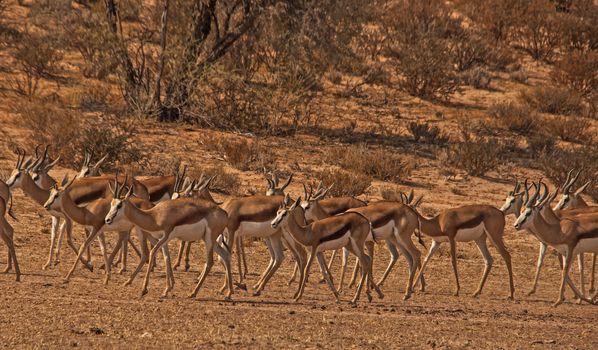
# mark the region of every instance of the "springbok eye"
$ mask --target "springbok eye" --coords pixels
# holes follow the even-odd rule
[[[119,202],[117,205],[117,209],[120,209],[122,206],[122,202]]]

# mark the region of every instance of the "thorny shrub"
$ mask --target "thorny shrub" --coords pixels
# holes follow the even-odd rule
[[[130,121],[121,119],[111,116],[103,115],[96,118],[83,120],[82,116],[60,107],[35,100],[30,102],[24,102],[18,105],[21,125],[30,132],[32,143],[52,145],[53,153],[61,156],[61,164],[76,168],[80,166],[83,156],[83,150],[90,149],[97,154],[108,154],[108,158],[104,164],[104,169],[112,169],[116,163],[122,164],[131,164],[139,162],[142,158],[142,151],[133,141],[135,129]]]
[[[501,102],[491,105],[488,109],[488,114],[500,125],[508,130],[516,133],[525,135],[530,133],[534,126],[534,123],[537,119],[537,115],[535,111],[528,106],[509,101],[507,102]]]
[[[573,52],[566,55],[561,59],[555,63],[551,76],[554,81],[570,89],[575,91],[583,96],[589,96],[598,91],[598,52]]]
[[[543,126],[548,135],[556,136],[557,137],[564,141],[579,143],[586,143],[591,142],[593,138],[593,134],[590,130],[591,124],[590,120],[578,117],[574,118],[572,117],[556,116],[552,118],[548,118],[544,121]]]
[[[556,149],[542,153],[538,158],[536,164],[549,179],[559,186],[563,184],[566,178],[568,172],[572,169],[582,170],[579,178],[577,181],[577,187],[588,181],[593,181],[585,192],[594,198],[594,200],[598,200],[598,185],[595,180],[598,175],[598,150],[596,146],[588,145],[576,149],[568,150]]]
[[[346,170],[360,174],[364,174],[380,180],[400,182],[408,178],[415,167],[414,163],[405,160],[400,156],[392,152],[383,149],[371,148],[364,146],[348,146],[350,147],[337,148],[333,149],[327,154],[326,161],[339,166]]]
[[[496,141],[479,138],[475,138],[467,132],[463,132],[463,141],[451,144],[446,148],[439,150],[438,159],[444,164],[463,170],[468,174],[474,176],[482,176],[491,171],[497,170],[501,163],[500,159],[504,147]]]
[[[421,140],[433,144],[446,144],[448,141],[448,137],[442,134],[439,127],[435,126],[432,126],[426,122],[422,123],[416,122],[410,122],[408,125],[408,129],[413,137],[414,141],[418,142]]]
[[[271,170],[275,168],[276,157],[273,151],[258,140],[260,139],[249,140],[242,138],[230,138],[219,138],[215,141],[207,144],[209,150],[217,153],[233,167],[243,171],[252,170],[257,170],[261,171],[264,169]]]
[[[316,171],[313,175],[317,180],[312,183],[312,186],[316,186],[319,181],[328,186],[333,185],[328,194],[333,197],[348,196],[357,196],[362,194],[370,187],[372,179],[368,175],[358,174],[340,169],[334,168],[320,171]]]
[[[538,86],[530,89],[522,90],[520,94],[522,99],[525,103],[541,112],[554,114],[569,115],[580,115],[585,113],[584,101],[579,94],[566,88],[551,86]]]

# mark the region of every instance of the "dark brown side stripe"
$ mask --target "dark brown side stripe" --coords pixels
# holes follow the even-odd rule
[[[460,224],[456,227],[457,230],[466,229],[468,229],[476,227],[483,221],[483,215],[481,214],[477,216]]]
[[[349,230],[351,226],[351,222],[347,222],[335,232],[330,235],[326,236],[321,239],[319,243],[321,244],[325,242],[332,241],[340,238],[344,236]]]

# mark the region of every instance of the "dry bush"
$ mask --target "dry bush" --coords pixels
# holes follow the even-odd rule
[[[460,78],[463,83],[471,86],[477,89],[489,89],[492,79],[492,75],[485,68],[481,67],[475,67],[464,71],[460,74]]]
[[[580,95],[575,92],[568,89],[552,86],[538,86],[533,88],[520,91],[521,99],[530,106],[542,112],[547,113],[566,115],[579,115],[585,112],[584,102]]]
[[[598,91],[598,52],[573,52],[566,55],[560,60],[555,63],[551,76],[554,81],[570,89],[575,91],[583,96],[589,96]]]
[[[569,118],[561,116],[554,116],[556,117],[546,119],[543,124],[544,129],[548,135],[555,136],[564,141],[580,143],[586,143],[591,142],[593,137],[590,131],[591,123],[588,119],[582,118]]]
[[[468,132],[462,131],[464,141],[450,144],[447,148],[440,150],[437,158],[441,163],[463,170],[468,174],[474,176],[484,176],[487,172],[496,170],[501,163],[500,159],[503,152],[504,147],[495,140],[490,140],[472,137]]]
[[[340,85],[342,82],[343,78],[342,74],[336,71],[332,71],[327,74],[327,77],[330,82],[336,85]]]
[[[476,26],[488,34],[496,43],[508,41],[513,33],[518,19],[524,12],[524,3],[519,0],[470,0],[466,1],[459,1],[468,17],[472,19]]]
[[[139,174],[145,176],[169,176],[174,174],[181,168],[182,164],[181,159],[170,154],[154,152],[148,152],[148,156],[142,161],[134,172],[135,174]]]
[[[565,50],[570,51],[578,50],[585,51],[595,50],[598,46],[598,4],[593,0],[577,0],[573,1],[566,1],[569,5],[567,11],[562,14],[563,19],[562,34],[563,45]]]
[[[312,182],[312,186],[316,186],[319,181],[328,186],[333,185],[328,195],[335,197],[346,196],[357,196],[362,194],[370,187],[372,178],[366,175],[358,174],[340,169],[333,168],[321,171],[316,171],[313,175],[317,180]]]
[[[399,80],[399,87],[412,95],[428,99],[437,99],[448,100],[453,93],[459,90],[459,81],[455,68],[451,47],[451,43],[462,39],[460,18],[450,16],[451,12],[445,2],[440,0],[404,0],[395,2],[385,13],[385,28],[388,32],[385,44],[385,54],[389,60],[389,65],[395,69]]]
[[[562,185],[566,179],[567,173],[572,169],[578,169],[582,171],[577,182],[578,187],[588,181],[592,181],[590,185],[585,192],[591,196],[594,200],[598,200],[598,185],[595,180],[598,175],[598,147],[590,145],[578,149],[565,151],[561,149],[556,149],[541,154],[536,163],[543,173],[557,185]]]
[[[104,84],[92,82],[84,84],[84,89],[81,91],[77,91],[73,97],[75,105],[82,110],[87,111],[104,111],[109,107],[110,88]]]
[[[62,57],[62,53],[56,48],[54,38],[37,34],[26,34],[17,43],[15,51],[13,56],[15,60],[14,68],[17,75],[13,84],[15,91],[31,98],[38,92],[39,86],[39,81],[43,78],[48,78],[59,72],[59,62]]]
[[[549,62],[553,60],[555,53],[561,42],[561,35],[562,21],[560,16],[556,12],[553,6],[547,0],[531,0],[526,5],[525,14],[519,17],[515,33],[516,45],[527,53],[536,60],[540,60]]]
[[[87,78],[106,79],[110,73],[115,71],[118,64],[117,58],[113,53],[113,38],[108,32],[103,21],[104,13],[92,11],[83,11],[65,17],[61,23],[62,27],[63,40],[70,49],[78,52],[84,60],[80,68],[82,74]]]
[[[77,114],[72,111],[40,101],[35,101],[19,103],[17,111],[20,115],[20,123],[30,134],[31,142],[37,144],[47,144],[52,146],[52,153],[61,156],[60,164],[76,168],[81,165],[84,149],[92,149],[97,154],[109,154],[104,166],[108,170],[117,163],[124,164],[138,163],[142,158],[142,150],[133,143],[134,129],[129,121],[124,121],[112,116],[101,116],[93,120],[90,119],[83,121],[83,116]]]
[[[536,157],[540,155],[540,154],[552,152],[556,146],[556,142],[555,138],[549,135],[538,134],[534,134],[527,137],[527,148],[532,156]]]
[[[523,84],[528,84],[529,77],[528,73],[524,70],[519,69],[509,74],[510,79],[516,82]]]
[[[275,169],[276,157],[273,151],[268,147],[262,144],[259,139],[249,140],[242,138],[232,138],[220,138],[213,142],[208,143],[208,150],[216,152],[233,167],[243,171],[252,170],[254,171],[271,170]]]
[[[216,176],[216,177],[212,182],[210,188],[212,190],[223,194],[232,195],[241,195],[241,182],[239,178],[236,174],[227,171],[221,166],[209,166],[211,167],[202,168],[199,172],[199,168],[194,172],[189,172],[189,176],[191,176],[196,179],[200,177],[202,173],[209,177]]]
[[[369,148],[365,146],[349,146],[351,147],[336,148],[327,153],[326,162],[340,166],[346,170],[360,174],[364,174],[380,180],[400,182],[408,178],[415,167],[414,163],[404,160],[398,155],[390,151],[379,149]]]
[[[488,114],[500,125],[508,130],[516,133],[525,135],[530,133],[534,126],[534,124],[537,120],[537,115],[535,111],[526,105],[517,104],[511,101],[507,102],[503,102],[492,104],[488,109]]]
[[[427,123],[411,122],[408,125],[408,129],[416,142],[423,140],[426,142],[433,144],[446,144],[448,141],[448,137],[442,134],[440,130],[437,126],[431,126]]]

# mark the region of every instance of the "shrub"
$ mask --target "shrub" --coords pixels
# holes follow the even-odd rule
[[[142,158],[142,151],[132,140],[135,130],[129,121],[110,116],[103,115],[93,120],[88,119],[83,122],[83,116],[76,114],[71,110],[67,110],[54,105],[35,101],[21,103],[18,107],[21,125],[29,131],[33,143],[52,145],[53,153],[61,156],[60,164],[76,168],[80,166],[83,156],[83,149],[93,149],[96,154],[109,154],[108,158],[104,164],[105,169],[113,168],[116,163],[123,164],[138,163]]]
[[[551,76],[554,81],[570,89],[575,91],[583,96],[589,96],[598,90],[598,53],[594,52],[574,52],[566,55],[555,64]]]
[[[515,34],[517,46],[521,48],[536,60],[552,61],[554,55],[561,42],[561,21],[554,8],[550,3],[544,0],[532,0],[527,4],[525,14],[519,18]]]
[[[562,185],[566,179],[567,173],[572,169],[578,169],[582,170],[577,183],[579,185],[591,180],[592,182],[585,192],[594,198],[594,200],[598,200],[598,186],[595,180],[598,173],[598,147],[590,145],[573,150],[569,150],[555,149],[541,154],[536,163],[543,173],[556,184]]]
[[[535,134],[536,135],[531,135],[527,137],[527,148],[532,155],[532,156],[536,157],[541,154],[545,152],[550,152],[555,149],[556,145],[555,138],[549,135]]]
[[[216,152],[232,166],[242,171],[253,170],[257,170],[261,171],[264,169],[271,170],[275,168],[276,156],[269,147],[265,146],[257,139],[250,141],[246,139],[221,138],[209,144],[209,149]]]
[[[504,147],[494,140],[474,139],[468,134],[464,134],[464,142],[450,144],[447,148],[440,150],[438,158],[442,163],[464,170],[468,174],[474,176],[482,176],[489,172],[497,169],[500,164],[500,159]]]
[[[449,138],[441,134],[440,129],[436,126],[431,126],[427,123],[411,122],[408,125],[408,129],[412,135],[414,139],[414,141],[418,142],[422,139],[429,143],[436,144],[446,144]]]
[[[110,94],[110,88],[100,83],[95,83],[91,82],[83,86],[85,86],[83,91],[78,91],[74,96],[74,103],[81,109],[85,111],[105,111],[108,106],[108,101]]]
[[[517,23],[517,19],[523,14],[524,10],[523,3],[519,0],[471,0],[463,2],[465,13],[472,19],[474,23],[497,42],[506,42],[512,34]]]
[[[451,48],[451,40],[462,40],[460,18],[451,16],[451,12],[443,0],[405,0],[395,2],[390,6],[385,15],[385,24],[388,34],[385,43],[385,52],[389,65],[397,72],[399,88],[412,95],[427,99],[437,99],[448,100],[453,93],[459,90],[460,83],[456,73]]]
[[[371,177],[339,169],[334,168],[321,171],[317,171],[313,174],[317,181],[313,182],[311,186],[317,186],[317,182],[321,181],[324,184],[329,186],[333,184],[334,185],[329,192],[329,195],[336,197],[341,196],[357,196],[363,194],[370,186],[372,181]]]
[[[223,194],[232,195],[240,195],[241,183],[239,178],[236,174],[229,172],[222,166],[215,165],[217,166],[211,166],[199,169],[191,169],[188,173],[189,176],[194,179],[199,179],[202,173],[207,177],[216,176],[212,182],[210,188],[212,190]]]
[[[340,85],[342,82],[343,77],[342,74],[336,71],[331,71],[327,76],[329,81],[334,84],[336,85]]]
[[[583,114],[585,111],[583,100],[579,94],[565,88],[550,86],[539,86],[531,89],[521,91],[520,95],[523,101],[532,107],[542,112],[547,113],[567,115],[576,115]]]
[[[23,36],[18,42],[14,55],[17,76],[14,82],[14,87],[17,92],[32,98],[37,92],[40,79],[49,77],[55,74],[60,70],[58,64],[63,55],[56,49],[54,41],[49,37],[36,34],[29,34]]]
[[[477,67],[481,66],[486,64],[490,54],[489,44],[485,38],[479,35],[473,34],[466,34],[469,32],[465,32],[460,39],[451,41],[451,49],[457,70],[461,72]]]
[[[510,79],[519,83],[523,84],[527,84],[529,79],[529,77],[526,71],[520,69],[510,73]]]
[[[404,160],[398,155],[382,149],[374,149],[363,146],[352,146],[344,148],[336,148],[330,151],[327,156],[327,161],[355,173],[365,174],[380,180],[387,181],[403,181],[409,176],[415,167],[413,163]]]
[[[492,104],[488,109],[488,114],[496,120],[501,125],[508,130],[520,134],[529,134],[534,126],[534,122],[538,119],[536,113],[529,107],[525,105],[516,104],[510,101],[508,102],[503,102]]]
[[[492,75],[485,69],[481,67],[476,67],[471,69],[470,69],[461,73],[460,77],[463,83],[471,86],[477,89],[489,89],[492,78]]]
[[[145,176],[169,176],[175,174],[181,167],[182,163],[181,159],[171,154],[167,154],[155,152],[150,152],[148,155],[140,165],[135,173],[141,174]]]
[[[590,131],[591,123],[588,119],[582,118],[575,118],[575,119],[559,116],[553,118],[549,118],[544,121],[544,127],[547,133],[550,135],[558,137],[564,141],[580,143],[586,143],[592,141],[592,134]]]

